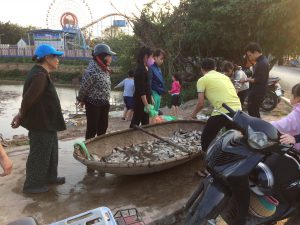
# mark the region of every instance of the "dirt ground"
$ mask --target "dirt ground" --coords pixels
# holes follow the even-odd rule
[[[72,119],[68,120],[67,125],[67,130],[59,132],[59,139],[61,140],[76,139],[74,138],[84,137],[86,128],[86,119],[84,114],[81,114]],[[269,121],[276,120],[289,113],[291,108],[285,101],[281,101],[277,107],[273,111],[269,112],[262,112],[263,119]],[[120,112],[116,113],[111,113],[115,115],[109,119],[108,133],[129,128],[130,123],[120,119],[122,114],[123,113]],[[194,108],[197,100],[192,100],[181,106],[180,118],[185,118],[189,116]],[[9,150],[14,149],[13,146],[18,145],[27,144],[28,138],[24,136],[13,140],[7,140],[7,142],[10,146]],[[171,110],[167,108],[163,108],[162,110],[164,114],[169,115],[171,114]],[[199,114],[206,114],[211,110],[208,108],[204,108]],[[224,224],[221,220],[218,224]],[[277,224],[284,224],[283,222]]]
[[[86,124],[86,118],[84,114],[80,114],[67,120],[67,129],[64,131],[58,133],[59,139],[62,140],[67,139],[71,139],[85,136]],[[270,121],[277,120],[282,117],[286,115],[290,112],[292,108],[287,104],[287,102],[282,100],[275,109],[270,112],[261,112],[263,120]],[[110,115],[108,128],[107,133],[112,132],[129,128],[130,122],[125,121],[121,119],[122,112],[112,112]],[[197,100],[192,100],[187,102],[181,106],[180,114],[179,118],[182,119],[186,118],[190,115],[194,108]],[[28,144],[28,137],[23,135],[12,139],[5,139],[6,143],[10,146],[18,146]],[[162,112],[167,115],[172,115],[171,109],[165,107],[162,108]],[[208,107],[202,110],[199,114],[207,115],[212,110]],[[1,98],[5,98],[5,96],[1,96]],[[1,112],[1,106],[0,108],[0,114]]]

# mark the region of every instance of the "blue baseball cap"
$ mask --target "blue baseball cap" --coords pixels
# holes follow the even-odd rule
[[[48,44],[43,44],[41,45],[36,49],[35,54],[38,58],[42,58],[48,55],[55,55],[60,56],[64,54],[64,52],[58,51],[52,46]]]

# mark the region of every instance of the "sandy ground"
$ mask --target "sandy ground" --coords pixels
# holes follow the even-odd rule
[[[6,177],[0,185],[0,193],[7,193],[0,198],[2,203],[6,203],[7,207],[0,208],[3,213],[0,217],[0,224],[6,224],[6,222],[28,215],[35,216],[42,224],[60,220],[103,204],[111,206],[115,209],[121,208],[121,204],[127,204],[130,202],[142,211],[149,212],[143,214],[146,221],[153,221],[156,216],[168,212],[184,202],[198,182],[198,178],[194,175],[195,169],[203,167],[198,161],[175,168],[162,173],[156,174],[149,176],[139,176],[138,180],[130,177],[124,178],[113,176],[109,176],[104,179],[97,176],[87,176],[84,166],[74,160],[70,155],[73,141],[78,138],[83,139],[86,127],[85,116],[83,115],[78,118],[74,118],[68,122],[68,130],[59,133],[59,137],[62,141],[61,144],[62,152],[60,158],[63,156],[65,164],[59,164],[59,171],[64,173],[69,178],[65,185],[52,188],[50,193],[46,198],[45,196],[29,197],[22,195],[21,188],[24,181],[25,167],[28,151],[28,146],[18,147],[11,146],[6,148],[14,163],[13,179]],[[291,108],[282,101],[272,112],[262,112],[263,118],[268,121],[275,120],[289,113]],[[108,133],[129,128],[129,122],[121,121],[120,113],[111,113],[115,116],[109,119]],[[195,106],[196,100],[193,100],[186,103],[181,107],[180,118],[184,118],[189,116]],[[147,203],[154,202],[163,198],[167,198],[163,205],[157,204],[151,208],[147,207]],[[148,190],[137,197],[134,190],[136,186],[140,186],[142,190]],[[126,195],[130,196],[130,199],[115,199],[120,193]],[[177,182],[179,178],[182,181],[190,182],[189,185],[180,186],[181,182]],[[178,198],[170,197],[166,197],[177,190]],[[167,115],[171,113],[169,108],[163,108],[162,111]],[[18,140],[8,141],[11,145],[19,145]],[[297,225],[298,220],[295,221],[288,224]],[[201,113],[207,113],[208,109],[204,109]],[[162,186],[159,180],[167,183]],[[173,202],[170,207],[166,202]],[[221,220],[218,224],[224,224]],[[155,195],[151,190],[155,190]]]
[[[81,114],[67,121],[67,130],[58,133],[59,138],[60,140],[76,138],[85,136],[86,124],[86,119],[84,114]],[[263,120],[270,121],[277,120],[283,116],[287,115],[291,111],[291,107],[285,101],[281,101],[278,105],[273,111],[269,112],[261,112]],[[125,129],[129,128],[130,122],[123,121],[121,118],[122,112],[112,112],[110,118],[107,132],[111,132]],[[187,102],[181,106],[180,114],[179,118],[185,118],[189,116],[193,110],[197,101],[198,100],[192,100]],[[28,142],[28,139],[25,135],[20,137],[16,137],[12,140],[6,139],[7,143],[11,146],[17,146],[29,143]],[[172,113],[170,109],[166,107],[162,108],[163,113],[167,115],[171,115]],[[211,108],[205,108],[198,114],[202,114],[206,115],[210,112]],[[1,113],[1,107],[0,110]]]

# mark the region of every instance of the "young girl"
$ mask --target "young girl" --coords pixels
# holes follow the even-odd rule
[[[277,128],[279,132],[283,134],[281,137],[281,141],[282,143],[286,143],[286,138],[289,136],[294,136],[300,134],[300,83],[299,83],[292,87],[292,96],[290,100],[290,101],[293,106],[293,111],[290,113],[285,117],[277,121],[274,121],[270,123]],[[300,143],[298,143],[294,145],[295,148],[300,151]]]
[[[116,86],[114,87],[115,89],[119,88],[124,87],[123,97],[125,105],[124,111],[123,115],[122,120],[129,121],[131,121],[133,114],[134,103],[134,99],[133,97],[135,89],[134,84],[134,71],[132,70],[131,69],[128,73],[128,78],[127,78],[122,81]]]
[[[172,96],[171,100],[172,108],[172,114],[176,117],[178,117],[179,113],[180,99],[181,83],[181,79],[180,79],[178,74],[174,74],[172,77],[173,82],[172,83],[172,89],[168,91]]]

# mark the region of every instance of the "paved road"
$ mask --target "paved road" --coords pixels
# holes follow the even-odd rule
[[[286,92],[288,97],[289,93],[290,95],[291,89],[295,84],[300,82],[300,68],[291,67],[285,66],[274,66],[270,73],[270,76],[275,77],[280,77],[281,79],[280,83],[282,87]]]

